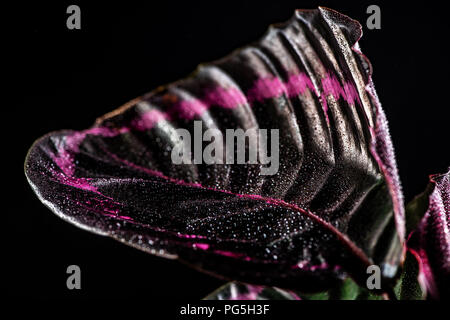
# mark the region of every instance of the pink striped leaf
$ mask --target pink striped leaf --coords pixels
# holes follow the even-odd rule
[[[315,10],[298,10],[289,21],[271,27],[262,39],[218,61],[201,65],[191,76],[153,91],[98,119],[92,128],[81,131],[68,130],[51,133],[38,140],[29,151],[25,167],[27,179],[41,201],[60,217],[86,230],[108,236],[152,254],[178,259],[202,270],[230,279],[261,285],[268,285],[312,291],[324,290],[349,275],[365,286],[368,266],[375,264],[381,268],[382,292],[391,287],[403,259],[404,219],[403,202],[394,155],[385,117],[371,79],[372,66],[359,49],[358,41],[362,34],[360,23],[330,9],[320,8]],[[261,174],[267,165],[260,163],[230,164],[212,163],[174,164],[170,155],[175,146],[185,143],[177,134],[177,129],[184,128],[195,137],[195,125],[200,121],[202,130],[215,129],[225,135],[227,129],[277,129],[279,134],[279,167],[274,175]]]

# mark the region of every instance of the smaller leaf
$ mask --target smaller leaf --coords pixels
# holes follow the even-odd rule
[[[428,208],[429,204],[429,197],[433,191],[434,185],[429,183],[424,192],[418,195],[411,201],[407,204],[406,209],[405,222],[407,235],[414,231],[423,217]]]
[[[383,296],[374,293],[366,288],[360,286],[354,281],[350,278],[347,278],[338,285],[328,291],[328,300],[383,300]]]
[[[414,204],[410,207],[415,210],[411,215],[413,219],[423,212],[423,217],[415,230],[411,233],[407,242],[408,249],[417,259],[419,266],[419,274],[418,279],[422,287],[426,289],[427,293],[427,298],[436,299],[444,299],[450,297],[450,168],[447,173],[439,175],[434,175],[430,176],[430,187],[431,191],[423,195],[428,201],[417,199]]]
[[[355,283],[352,279],[348,278],[349,279],[344,280],[342,284],[339,286],[330,290],[330,299],[333,300],[376,300],[381,299],[381,296],[370,293],[370,291],[366,289],[362,288]]]
[[[425,293],[422,289],[420,285],[418,280],[419,272],[419,267],[418,262],[414,255],[409,252],[407,252],[406,258],[404,263],[403,270],[402,274],[394,290],[396,295],[399,300],[424,300]]]
[[[301,298],[304,300],[329,300],[329,292],[327,291],[322,292],[309,294],[301,294]]]
[[[252,285],[238,282],[229,282],[204,298],[204,300],[300,300],[300,297],[293,292],[288,290],[284,290],[274,287],[268,287],[256,285]]]
[[[372,293],[370,290],[359,286],[351,278],[347,278],[338,285],[327,291],[309,294],[280,289],[275,287],[269,287],[247,284],[236,282],[229,282],[204,298],[206,300],[383,300],[383,296]]]

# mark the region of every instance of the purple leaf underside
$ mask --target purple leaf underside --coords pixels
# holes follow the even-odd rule
[[[365,283],[367,266],[373,264],[381,266],[384,284],[390,282],[396,275],[403,258],[404,221],[403,202],[393,151],[385,117],[372,84],[370,62],[359,51],[358,41],[362,34],[360,23],[329,9],[321,8],[315,10],[298,10],[288,22],[271,27],[261,40],[213,63],[203,64],[191,76],[151,92],[98,119],[92,128],[81,131],[61,131],[48,134],[34,143],[27,157],[25,168],[28,180],[41,201],[60,217],[84,229],[113,238],[153,254],[179,259],[200,269],[223,277],[251,283],[312,291],[323,290],[349,274],[358,282]],[[193,134],[194,120],[202,121],[203,130],[248,128],[279,129],[279,170],[274,176],[262,175],[260,164],[211,164],[173,165],[170,152],[180,138],[174,135],[175,129],[184,128]]]
[[[411,234],[408,240],[408,247],[419,262],[419,281],[427,293],[428,297],[432,299],[444,299],[450,297],[450,168],[447,173],[439,175],[434,175],[430,176],[430,180],[433,190],[428,197],[428,206],[422,219],[415,230]]]

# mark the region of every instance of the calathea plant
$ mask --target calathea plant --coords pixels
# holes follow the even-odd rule
[[[234,281],[207,297],[225,299],[378,299],[389,298],[412,299],[449,297],[449,173],[433,176],[431,186],[407,208],[405,229],[405,209],[392,145],[386,119],[371,79],[372,67],[357,45],[363,30],[358,22],[330,9],[320,8],[316,10],[298,10],[288,22],[271,26],[262,39],[215,62],[202,65],[189,77],[160,88],[134,100],[97,120],[91,128],[80,131],[65,130],[51,133],[41,138],[32,146],[26,159],[25,172],[29,182],[39,199],[57,215],[81,228],[110,237],[152,254],[185,262],[199,269]],[[277,153],[278,165],[272,174],[262,174],[268,163],[244,161],[236,164],[225,161],[209,163],[195,161],[174,163],[172,151],[180,146],[192,146],[187,136],[195,136],[195,124],[201,121],[201,133],[211,130],[215,131],[214,156],[226,157],[224,142],[216,143],[230,129],[258,129],[277,130],[278,140],[263,140]],[[369,269],[379,276],[372,286],[368,286]],[[236,147],[230,155],[238,155],[240,149]],[[180,128],[186,135],[180,137]]]

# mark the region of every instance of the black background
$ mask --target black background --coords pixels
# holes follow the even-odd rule
[[[10,8],[2,8],[2,15],[7,24],[2,49],[9,57],[3,61],[8,70],[6,92],[14,99],[2,107],[4,133],[2,158],[9,162],[4,168],[8,182],[3,193],[3,229],[5,236],[2,264],[7,270],[3,273],[2,288],[8,295],[40,297],[113,298],[131,297],[156,298],[201,298],[225,282],[190,269],[176,262],[154,257],[109,239],[85,232],[59,219],[40,203],[27,183],[23,171],[23,162],[27,151],[35,139],[48,132],[60,129],[82,129],[90,126],[97,117],[162,84],[178,79],[193,71],[198,63],[220,58],[236,48],[259,38],[271,23],[284,21],[292,16],[294,8],[314,8],[320,5],[328,6],[362,22],[365,34],[359,44],[374,66],[374,82],[389,121],[405,196],[408,201],[426,187],[428,174],[442,172],[450,165],[449,145],[448,94],[449,57],[448,53],[449,23],[444,10],[428,1],[420,6],[414,2],[348,1],[247,1],[171,2],[148,1],[145,5],[126,2],[92,4],[85,1],[61,2],[50,4],[21,2]],[[80,265],[82,272],[82,290],[69,291],[66,287],[66,267],[72,264]],[[366,9],[369,4],[378,4],[381,9],[382,30],[369,30],[365,27]],[[82,30],[67,30],[66,25],[66,7],[77,3],[81,9]]]

